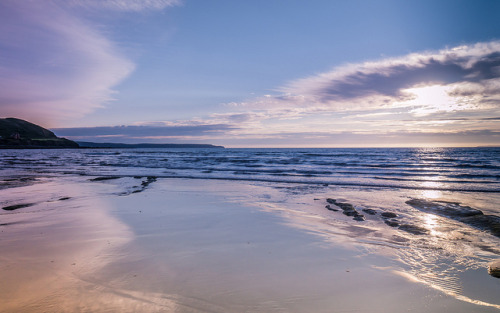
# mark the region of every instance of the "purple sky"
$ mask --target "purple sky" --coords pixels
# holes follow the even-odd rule
[[[105,142],[210,143],[234,147],[430,146],[457,146],[500,145],[500,2],[483,0],[401,1],[341,1],[319,0],[307,2],[297,0],[283,1],[98,0],[3,0],[0,7],[0,117],[19,117],[52,129],[58,135],[77,140]]]

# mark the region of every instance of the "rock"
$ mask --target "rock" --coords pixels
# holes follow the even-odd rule
[[[148,176],[146,181],[144,181],[140,184],[144,187],[150,186],[148,185],[156,181],[158,179],[154,176]]]
[[[370,215],[376,215],[377,213],[377,211],[373,209],[365,208],[366,209],[362,209],[362,211]]]
[[[351,210],[355,210],[354,206],[348,203],[336,202],[335,205],[336,205],[342,209],[343,210],[347,210],[347,211]]]
[[[358,215],[354,217],[353,220],[360,221],[364,221],[366,220],[364,216],[362,215]]]
[[[34,205],[34,203],[26,203],[24,204],[20,204],[8,206],[2,208],[3,210],[12,211],[22,208],[24,208],[29,207]]]
[[[443,216],[453,218],[466,217],[478,215],[482,215],[484,213],[482,211],[472,208],[468,206],[463,206],[458,203],[453,202],[435,201],[430,201],[422,199],[413,199],[406,201],[406,203],[417,209],[425,212],[434,213]]]
[[[489,264],[488,273],[492,276],[498,278],[500,278],[500,260],[496,260]]]
[[[424,228],[414,225],[408,224],[404,224],[399,226],[399,229],[410,233],[416,235],[423,235],[428,233],[428,230]]]
[[[382,215],[381,216],[384,218],[396,218],[398,215],[392,212],[384,212],[380,214]]]
[[[334,208],[329,205],[326,205],[325,208],[329,209],[327,210],[336,211],[334,212],[339,211],[338,209]]]
[[[478,229],[490,232],[493,236],[500,237],[500,217],[493,215],[476,215],[458,219],[462,222]]]
[[[500,237],[500,217],[493,215],[484,215],[482,211],[467,206],[463,206],[458,203],[453,202],[435,201],[434,202],[420,199],[413,199],[405,202],[415,208],[425,212],[432,213],[459,221],[475,228],[489,232],[496,237]]]
[[[147,189],[149,185],[157,180],[157,177],[153,176],[149,176],[145,178],[147,179],[142,181],[140,186],[134,186],[134,190],[120,194],[122,195],[126,195],[138,193],[142,192]]]
[[[331,204],[333,204],[339,207],[344,210],[355,210],[355,209],[351,204],[343,202],[338,202],[334,199],[330,198],[327,198],[326,201]]]
[[[349,216],[357,216],[360,214],[355,210],[344,210],[343,213],[344,215]]]
[[[102,177],[98,177],[90,179],[88,180],[90,181],[101,181],[112,180],[120,178],[121,177],[115,176],[100,176]]]
[[[394,220],[384,220],[384,223],[391,227],[399,227],[400,224],[398,224],[400,223]]]
[[[334,199],[330,198],[326,199],[328,203],[336,205],[336,206],[341,208],[343,211],[342,213],[347,216],[352,216],[354,220],[360,221],[364,221],[365,219],[364,215],[360,214],[354,207],[352,204],[343,202],[338,202]],[[338,211],[338,210],[331,207],[331,205],[327,205],[326,208],[333,211]]]
[[[342,210],[347,211],[356,211],[353,205],[352,205],[348,203],[337,203],[336,205],[340,207]]]

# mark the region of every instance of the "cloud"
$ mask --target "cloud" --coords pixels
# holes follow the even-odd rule
[[[123,142],[134,142],[159,141],[164,142],[167,138],[169,142],[174,142],[181,140],[199,139],[208,136],[216,136],[220,134],[224,134],[237,128],[233,125],[221,124],[199,124],[195,123],[192,125],[165,125],[159,121],[155,126],[137,126],[133,125],[125,126],[88,127],[76,128],[58,128],[52,129],[57,135],[70,138],[75,140],[103,141],[117,142],[117,138]]]
[[[58,2],[64,5],[74,7],[82,7],[90,9],[106,9],[120,11],[135,11],[156,10],[160,10],[164,9],[168,7],[180,5],[183,2],[180,0],[60,0]]]
[[[89,25],[50,1],[13,1],[7,0],[0,3],[0,44],[2,51],[0,58],[0,113],[4,116],[15,116],[25,118],[35,122],[51,125],[56,120],[81,116],[94,110],[113,98],[113,88],[130,74],[134,68],[134,63],[121,54],[113,43]]]
[[[489,104],[497,107],[500,102],[500,40],[440,50],[415,53],[404,56],[341,66],[330,71],[290,82],[277,90],[279,95],[267,95],[258,99],[233,106],[262,107],[300,107],[315,110],[323,108],[333,111],[403,107],[425,105],[406,102],[417,99],[418,95],[412,92],[417,88],[432,86],[447,87],[446,94],[456,102],[469,102],[469,105],[461,108],[482,108]]]
[[[500,116],[500,41],[491,41],[433,51],[418,52],[403,56],[340,66],[326,72],[293,81],[276,90],[276,94],[227,105],[234,112],[244,112],[249,116],[253,116],[251,128],[242,127],[237,134],[256,134],[255,130],[266,136],[267,140],[271,137],[286,142],[302,134],[309,136],[311,142],[339,143],[344,141],[341,135],[329,137],[328,134],[352,134],[367,133],[365,138],[372,138],[374,142],[392,138],[391,144],[406,144],[405,138],[416,143],[416,139],[443,142],[447,140],[455,142],[461,138],[470,145],[474,142],[500,143],[499,138],[500,126],[496,117]],[[398,136],[388,137],[380,134],[398,133]],[[346,136],[354,140],[360,137]],[[289,137],[290,129],[295,132]]]
[[[198,142],[219,144],[227,146],[412,146],[439,145],[466,146],[500,144],[500,42],[492,41],[436,51],[414,53],[401,57],[341,66],[324,73],[293,81],[278,89],[279,94],[267,95],[240,103],[231,103],[224,106],[226,113],[215,113],[202,117],[194,117],[188,120],[143,122],[132,126],[64,129],[55,129],[56,134],[80,140],[103,141],[143,142],[152,140],[156,142]]]

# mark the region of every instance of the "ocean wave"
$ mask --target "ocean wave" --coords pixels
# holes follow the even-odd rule
[[[59,174],[66,173],[75,173],[89,175],[100,175],[108,173],[115,175],[140,175],[144,173],[160,177],[196,178],[259,181],[310,184],[323,184],[345,186],[402,188],[460,191],[498,192],[500,188],[500,148],[480,149],[465,148],[425,149],[378,149],[216,149],[129,149],[39,150],[35,153],[24,150],[16,150],[0,151],[0,168],[30,172]]]

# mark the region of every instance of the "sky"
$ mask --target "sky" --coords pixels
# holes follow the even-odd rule
[[[0,5],[0,117],[18,117],[51,129],[59,136],[81,141],[137,143],[206,143],[235,147],[367,147],[500,146],[500,0],[309,0],[1,0]]]

